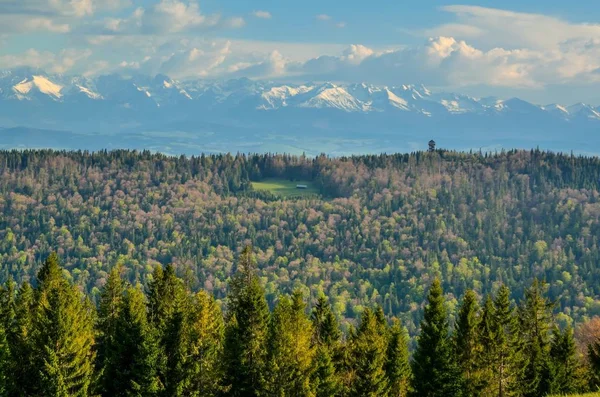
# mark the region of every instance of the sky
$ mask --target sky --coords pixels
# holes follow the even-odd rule
[[[326,81],[341,82],[362,82],[384,85],[421,84],[438,91],[453,91],[478,96],[518,97],[540,104],[585,102],[600,106],[600,7],[590,0],[571,2],[549,0],[464,1],[308,0],[0,0],[0,70],[27,66],[41,68],[49,73],[80,74],[91,77],[108,73],[165,75],[182,80],[195,78],[222,79],[243,77],[290,82]]]

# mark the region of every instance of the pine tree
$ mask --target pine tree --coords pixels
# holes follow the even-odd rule
[[[459,310],[454,337],[454,346],[457,360],[461,373],[461,378],[463,382],[463,394],[465,397],[478,396],[481,382],[478,376],[478,369],[479,365],[478,360],[481,348],[478,332],[479,324],[477,298],[474,291],[470,290],[466,292]]]
[[[269,357],[268,361],[269,377],[269,393],[273,395],[296,396],[308,396],[312,395],[310,380],[314,353],[314,349],[311,344],[312,334],[312,325],[305,312],[305,305],[300,291],[295,291],[291,299],[287,297],[282,297],[275,308],[270,322],[268,343]]]
[[[551,394],[559,395],[574,394],[583,391],[582,369],[577,354],[577,350],[572,328],[568,326],[562,331],[556,327],[553,331],[553,339],[550,353],[551,359],[551,371],[552,375],[551,382]]]
[[[187,371],[187,388],[184,394],[188,396],[211,397],[218,395],[222,376],[221,362],[223,351],[223,339],[224,327],[222,313],[214,299],[202,290],[196,295],[192,306],[190,318],[189,355]]]
[[[93,308],[89,302],[83,299],[79,291],[68,283],[62,275],[57,256],[53,253],[46,261],[39,273],[38,280],[36,310],[33,321],[34,363],[39,375],[38,381],[39,391],[44,395],[60,397],[83,396],[88,396],[93,377],[95,354],[93,350],[94,337],[93,332]]]
[[[536,280],[533,284],[525,293],[525,299],[519,311],[520,325],[520,335],[523,342],[523,351],[525,362],[521,383],[525,397],[535,397],[549,394],[551,377],[550,370],[551,365],[550,352],[551,346],[550,342],[553,304],[545,297],[544,284]]]
[[[447,311],[445,304],[441,282],[437,278],[431,286],[428,297],[428,303],[424,311],[424,318],[421,324],[421,331],[412,363],[414,380],[413,385],[413,395],[421,397],[445,397],[460,396],[461,390],[461,383],[460,371],[453,353],[452,343],[450,338]]]
[[[100,375],[99,384],[99,388],[100,392],[111,389],[110,384],[113,382],[111,369],[116,365],[109,360],[115,357],[115,353],[113,350],[117,345],[116,341],[117,335],[117,328],[124,291],[124,287],[120,272],[120,266],[115,266],[111,271],[107,281],[102,291],[98,310],[97,329],[97,343],[96,348],[97,352],[96,367]]]
[[[387,333],[382,333],[382,325],[379,320],[377,314],[373,310],[366,308],[362,315],[359,326],[354,335],[351,336],[351,352],[350,363],[353,376],[349,395],[358,397],[361,396],[369,396],[371,397],[380,396],[384,397],[388,395],[388,382],[385,370],[387,347]]]
[[[224,378],[223,383],[228,396],[239,397],[261,396],[265,390],[266,378],[266,361],[267,357],[266,342],[268,327],[269,311],[266,301],[264,291],[256,274],[256,268],[251,247],[247,246],[242,252],[238,261],[238,269],[230,284],[230,290],[228,295],[227,314],[224,348]]]
[[[105,369],[104,377],[113,381],[106,383],[102,392],[102,396],[155,396],[162,389],[157,372],[157,364],[159,352],[155,336],[147,319],[146,304],[144,295],[140,288],[131,286],[126,289],[118,311],[118,316],[115,326],[115,337],[111,342],[113,346],[107,346],[107,350],[111,355],[105,358],[109,364]]]
[[[408,340],[407,333],[401,325],[399,320],[395,320],[390,330],[385,368],[388,381],[389,397],[406,397],[408,393],[411,376],[411,371],[409,359]]]

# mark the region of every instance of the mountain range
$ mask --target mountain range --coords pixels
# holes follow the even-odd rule
[[[94,78],[48,74],[39,69],[21,68],[0,72],[0,147],[50,147],[76,149],[93,149],[122,147],[163,151],[169,153],[187,153],[231,151],[254,152],[271,151],[314,154],[322,152],[333,154],[404,151],[424,148],[431,137],[444,147],[455,149],[495,149],[513,147],[539,147],[560,151],[600,153],[600,108],[581,103],[569,106],[558,104],[539,106],[520,99],[479,98],[453,93],[435,93],[421,85],[379,86],[362,83],[351,84],[326,82],[295,84],[239,79],[223,81],[194,80],[178,81],[162,75],[152,77],[143,75],[123,76],[114,74]]]

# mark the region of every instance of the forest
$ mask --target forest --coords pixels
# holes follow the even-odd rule
[[[121,265],[126,282],[148,286],[157,267],[170,265],[193,291],[205,290],[220,302],[225,298],[237,255],[244,246],[252,244],[256,254],[257,270],[269,307],[273,308],[279,294],[301,290],[310,303],[322,294],[328,296],[345,332],[366,307],[381,306],[386,318],[399,317],[413,339],[418,332],[428,285],[436,278],[441,281],[452,316],[468,288],[480,297],[496,293],[502,284],[511,289],[511,299],[523,299],[527,287],[536,279],[548,283],[548,296],[556,305],[555,315],[561,327],[588,321],[600,314],[600,196],[600,159],[538,151],[509,151],[490,154],[443,151],[338,158],[277,155],[216,155],[192,157],[174,157],[136,151],[63,152],[45,151],[0,151],[0,283],[12,278],[16,283],[32,282],[45,258],[54,250],[60,257],[67,279],[88,294],[92,303],[97,304],[112,267]],[[320,194],[307,197],[283,198],[266,191],[253,190],[253,183],[271,178],[308,181]]]
[[[578,352],[571,326],[560,329],[552,315],[554,304],[547,297],[545,283],[535,280],[517,305],[511,300],[509,287],[503,286],[480,301],[473,290],[467,290],[459,303],[454,324],[450,323],[448,306],[440,280],[435,278],[427,289],[424,312],[414,352],[409,352],[408,333],[397,318],[387,319],[380,305],[363,309],[356,324],[343,333],[327,296],[320,295],[310,309],[301,288],[278,296],[274,308],[270,310],[251,246],[246,246],[238,256],[225,299],[220,305],[206,289],[194,293],[184,279],[177,277],[173,266],[157,266],[147,287],[125,281],[123,265],[114,266],[100,292],[97,306],[71,282],[56,253],[50,254],[41,267],[33,284],[24,281],[20,286],[10,279],[0,290],[0,396],[239,396],[384,397],[543,396],[592,390],[600,386],[600,333],[587,346],[586,355]]]

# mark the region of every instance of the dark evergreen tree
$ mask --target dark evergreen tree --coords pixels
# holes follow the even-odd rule
[[[376,312],[368,308],[362,313],[359,326],[355,333],[351,335],[350,350],[350,362],[352,377],[349,396],[365,397],[388,396],[388,381],[385,370],[388,338],[387,333],[382,333],[382,325],[379,320]]]
[[[408,339],[407,333],[401,325],[399,320],[395,319],[389,333],[389,337],[385,369],[388,382],[389,397],[406,397],[408,393],[411,379],[411,370],[409,358]]]
[[[461,373],[461,378],[463,382],[463,396],[468,397],[476,396],[480,395],[481,381],[478,371],[480,367],[478,360],[481,354],[481,348],[480,339],[478,333],[479,323],[477,297],[474,291],[468,290],[465,295],[459,310],[455,327],[454,342],[455,354]]]
[[[341,333],[337,319],[326,296],[320,295],[311,315],[313,332],[313,343],[316,347],[312,380],[315,390],[316,397],[329,397],[338,395],[341,391],[341,381],[339,372],[342,368]]]
[[[97,352],[96,365],[99,375],[99,389],[101,393],[105,390],[110,390],[116,364],[109,360],[116,358],[116,353],[113,349],[118,345],[116,340],[118,323],[124,292],[124,287],[120,272],[120,266],[115,266],[111,271],[106,283],[102,291],[98,311],[97,328],[97,341],[96,348]]]
[[[15,319],[15,284],[10,278],[4,287],[0,287],[0,396],[8,395],[10,387],[11,369],[13,365],[11,357],[8,335],[13,326]]]
[[[332,310],[329,301],[326,296],[321,295],[318,299],[311,315],[314,333],[315,342],[319,344],[324,345],[331,349],[335,350],[341,339],[341,333],[338,320]]]
[[[515,310],[510,300],[510,291],[507,286],[502,286],[499,290],[494,301],[494,324],[493,359],[491,362],[491,394],[500,397],[506,396],[521,395],[522,389],[520,382],[524,370],[525,364],[521,350],[520,331],[518,319]]]
[[[267,351],[266,346],[268,327],[269,312],[263,289],[256,274],[256,267],[251,246],[246,246],[238,259],[238,269],[230,284],[227,306],[227,319],[225,332],[224,353],[224,377],[223,384],[228,396],[239,397],[250,397],[263,395],[266,387],[266,369]]]
[[[582,378],[582,370],[580,362],[577,356],[577,350],[572,328],[567,326],[562,332],[557,326],[553,331],[553,336],[550,354],[551,360],[551,375],[552,375],[550,391],[552,395],[560,395],[575,394],[584,390],[584,382]]]
[[[37,379],[38,394],[60,397],[87,396],[90,392],[90,387],[93,381],[95,352],[93,350],[94,339],[93,326],[93,307],[82,297],[81,293],[64,279],[56,254],[51,254],[39,272],[38,279],[36,310],[32,326],[32,335],[34,346],[34,365],[39,375]]]
[[[9,370],[10,376],[8,380],[7,391],[6,395],[12,397],[17,397],[35,395],[38,384],[38,371],[33,361],[34,358],[33,343],[31,336],[34,311],[34,291],[29,283],[23,283],[19,289],[15,302],[15,309],[14,320],[6,331],[8,343],[10,348],[10,363]]]
[[[496,339],[496,334],[498,330],[495,313],[494,303],[490,295],[487,295],[482,308],[477,330],[478,342],[480,349],[476,358],[477,364],[477,377],[479,381],[477,388],[481,391],[480,394],[485,395],[498,396],[496,389],[497,385],[502,383],[494,378],[497,372],[496,362],[498,355],[498,342]]]
[[[524,362],[521,383],[525,397],[533,397],[544,396],[550,392],[551,382],[551,359],[550,355],[551,345],[551,330],[553,305],[545,296],[545,284],[536,280],[525,293],[525,299],[519,311],[520,325],[520,338],[523,344],[523,354]]]
[[[115,344],[106,349],[111,355],[105,358],[110,364],[105,370],[104,376],[113,381],[106,383],[102,392],[102,396],[156,396],[163,388],[157,373],[157,366],[159,351],[155,335],[147,319],[146,303],[143,293],[139,287],[130,287],[126,289],[118,311],[118,317],[115,332],[116,338],[111,341]]]
[[[149,286],[148,297],[148,312],[149,320],[159,344],[160,352],[157,366],[160,383],[164,385],[164,395],[169,397],[182,395],[186,380],[186,359],[188,355],[188,343],[187,338],[189,330],[187,329],[189,308],[189,299],[185,291],[182,280],[177,277],[173,266],[169,265],[163,270],[159,265],[154,272],[152,281]]]
[[[442,287],[439,279],[435,279],[429,291],[428,300],[424,313],[424,318],[421,324],[421,329],[416,350],[414,354],[412,364],[414,381],[413,386],[413,395],[421,397],[445,397],[460,396],[462,382],[460,372],[452,346],[449,331],[448,317]]]
[[[331,356],[331,350],[324,345],[317,345],[314,360],[314,369],[312,373],[312,384],[315,390],[315,397],[331,397],[338,396],[341,391],[341,385],[339,376]]]
[[[10,366],[10,352],[8,343],[6,335],[5,325],[0,322],[0,395],[4,396],[8,394],[9,381],[10,373],[9,374]]]

